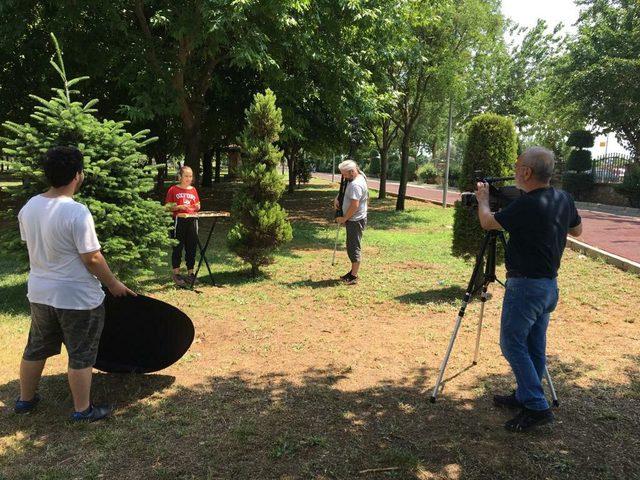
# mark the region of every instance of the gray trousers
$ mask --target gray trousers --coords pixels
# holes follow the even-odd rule
[[[345,223],[346,229],[346,245],[349,258],[352,263],[356,263],[361,261],[361,243],[363,232],[366,228],[367,220],[366,218],[356,221],[352,221],[350,220]]]

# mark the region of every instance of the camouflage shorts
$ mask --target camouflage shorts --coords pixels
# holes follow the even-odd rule
[[[27,344],[23,356],[25,360],[35,361],[43,360],[60,353],[62,343],[66,347],[69,358],[69,367],[73,369],[81,369],[94,366],[96,360],[100,338],[103,329],[105,315],[104,304],[92,310],[81,310],[59,309],[44,304],[30,303],[31,311],[31,325]]]

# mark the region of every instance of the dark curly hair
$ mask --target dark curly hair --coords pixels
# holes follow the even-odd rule
[[[43,160],[43,168],[45,176],[52,187],[56,188],[68,185],[74,178],[77,173],[83,172],[83,156],[78,148],[71,146],[58,146],[50,148],[47,152]]]

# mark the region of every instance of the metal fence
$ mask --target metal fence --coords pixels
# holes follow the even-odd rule
[[[610,154],[597,157],[592,160],[592,171],[595,183],[620,183],[623,181],[626,165],[632,163],[632,159],[630,155],[618,154]]]

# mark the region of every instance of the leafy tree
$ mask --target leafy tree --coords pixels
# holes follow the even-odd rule
[[[254,276],[259,272],[259,268],[272,262],[274,249],[292,240],[292,229],[286,217],[286,213],[278,203],[285,187],[276,169],[282,159],[282,152],[274,145],[282,131],[282,112],[276,105],[276,97],[268,88],[264,94],[255,94],[253,104],[246,112],[247,123],[243,135],[243,146],[247,153],[241,170],[242,187],[235,197],[233,209],[237,222],[229,232],[228,241],[230,249],[251,265],[252,272]]]
[[[592,123],[600,127],[606,132],[613,132],[621,143],[630,149],[635,158],[635,162],[640,162],[640,76],[640,5],[637,0],[584,0],[580,3],[586,7],[579,17],[577,35],[569,44],[567,54],[557,70],[563,81],[559,89],[566,103],[575,105],[578,111]]]
[[[517,148],[517,139],[512,119],[494,114],[482,114],[471,121],[468,130],[468,136],[459,185],[462,191],[474,191],[476,179],[475,172],[479,170],[486,176],[504,176],[511,172],[516,158]],[[452,253],[457,256],[467,257],[477,254],[484,234],[477,218],[477,212],[461,205],[459,201],[455,203]]]
[[[122,277],[132,279],[135,275],[149,271],[149,267],[160,264],[164,253],[171,244],[167,231],[171,222],[169,215],[160,203],[146,197],[153,188],[153,169],[146,167],[147,159],[142,150],[157,139],[146,137],[149,132],[144,130],[132,135],[125,130],[126,122],[100,121],[94,116],[96,99],[84,104],[71,98],[79,92],[71,88],[87,77],[68,79],[60,50],[54,36],[58,60],[50,63],[62,78],[63,88],[53,88],[55,94],[49,101],[37,96],[31,96],[38,104],[31,115],[34,124],[6,121],[3,125],[9,136],[1,139],[5,145],[3,152],[19,166],[17,173],[24,186],[12,189],[12,196],[19,206],[29,198],[46,190],[46,183],[40,162],[42,155],[52,146],[70,144],[75,145],[84,153],[85,169],[85,184],[76,198],[87,206],[95,218],[96,228],[105,255],[114,271]],[[15,250],[22,248],[16,226],[14,211],[9,211],[13,227],[5,232],[2,239],[5,247]]]
[[[399,139],[402,172],[396,205],[396,210],[403,210],[408,177],[409,153],[415,138],[415,128],[429,101],[447,91],[447,87],[455,81],[456,75],[467,67],[476,44],[494,24],[498,5],[478,0],[466,0],[459,2],[441,2],[435,3],[419,0],[405,3],[404,18],[401,27],[407,31],[401,52],[396,60],[400,65],[398,90],[399,94],[393,118],[394,122],[399,128]]]

